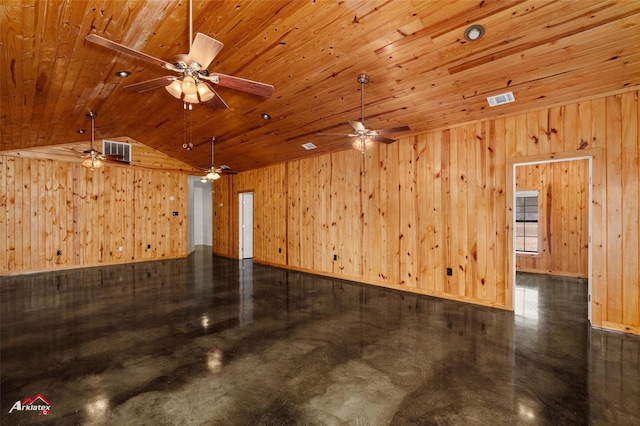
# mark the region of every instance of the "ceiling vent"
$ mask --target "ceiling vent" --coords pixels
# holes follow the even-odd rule
[[[508,93],[501,94],[487,98],[488,104],[492,107],[508,103],[514,102],[515,100],[514,96],[512,92],[506,92]]]
[[[317,149],[317,146],[310,142],[302,145],[303,148],[307,150]]]
[[[120,156],[116,161],[127,163],[131,163],[131,144],[127,143],[105,140],[103,140],[103,146],[102,150],[103,154],[108,155]]]

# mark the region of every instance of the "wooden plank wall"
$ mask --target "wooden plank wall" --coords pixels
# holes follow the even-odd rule
[[[99,171],[91,172],[77,163],[0,155],[0,185],[2,205],[0,212],[0,226],[6,238],[0,238],[0,274],[8,274],[43,271],[61,268],[81,267],[186,256],[187,252],[187,174],[124,166],[110,165]],[[174,211],[180,212],[178,216],[172,216]]]
[[[234,193],[245,192],[253,192],[254,196],[253,239],[254,237],[253,253],[254,257],[266,263],[273,264],[281,264],[286,263],[286,250],[287,202],[285,164],[268,167],[265,174],[262,169],[239,174],[237,179],[233,179],[233,187]],[[231,202],[235,224],[239,219],[239,200],[237,196]],[[236,230],[233,247],[234,253],[238,253],[239,249],[238,226],[230,228]]]
[[[523,165],[516,168],[516,191],[537,190],[539,198],[539,220],[540,252],[536,255],[516,255],[516,269],[519,271],[588,278],[589,196],[588,190],[589,176],[589,160],[568,161]]]
[[[269,209],[286,214],[283,226],[283,216],[256,214],[254,222],[263,237],[254,243],[254,261],[506,309],[512,307],[512,205],[513,189],[512,164],[559,158],[593,157],[592,207],[593,213],[593,313],[592,324],[598,326],[640,334],[639,231],[639,124],[638,91],[621,94],[433,132],[402,140],[390,145],[375,145],[364,155],[352,150],[287,163],[285,169],[270,167],[230,177],[232,184],[218,185],[214,200],[229,198],[231,208],[217,210],[218,219],[230,227],[229,242],[215,238],[214,251],[220,253],[230,249],[230,256],[237,257],[237,214],[238,192],[255,190],[254,207],[269,202]],[[281,246],[284,225],[287,256],[266,258]],[[287,182],[284,191],[267,189],[265,182]],[[453,276],[446,275],[446,268],[452,268]]]

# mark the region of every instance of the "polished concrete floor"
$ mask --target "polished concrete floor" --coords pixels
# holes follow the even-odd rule
[[[591,329],[587,322],[587,291],[585,281],[520,274],[515,299],[515,313],[416,295],[211,256],[209,252],[201,250],[185,259],[0,278],[1,312],[1,425],[35,424],[194,425],[640,425],[640,337]],[[51,410],[47,415],[25,409],[38,407]]]

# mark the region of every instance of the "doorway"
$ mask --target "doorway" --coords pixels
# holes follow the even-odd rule
[[[244,259],[253,258],[253,192],[244,192],[239,194],[239,258]]]
[[[591,322],[592,318],[592,204],[592,180],[593,156],[584,156],[556,159],[550,159],[535,161],[516,163],[512,165],[512,196],[509,202],[511,211],[516,212],[516,201],[518,194],[517,182],[519,167],[524,167],[549,165],[559,163],[579,161],[586,160],[587,175],[581,183],[586,189],[586,204],[588,220],[586,242],[587,240],[587,268],[586,275],[588,291],[587,308],[587,313],[588,321]],[[512,301],[516,302],[517,300],[522,299],[522,294],[517,293],[516,283],[517,256],[516,249],[518,246],[516,229],[518,225],[517,220],[517,215],[513,214],[511,226],[514,231],[512,237],[512,247],[510,259],[511,267]],[[561,185],[557,185],[552,192],[559,193],[567,189]],[[543,214],[546,218],[547,222],[553,212],[546,210]],[[551,235],[551,229],[542,230],[548,239]],[[565,178],[564,183],[569,179],[580,179],[580,176],[570,176]],[[564,212],[570,212],[574,209],[564,207]],[[542,194],[542,196],[551,199],[551,194]],[[560,256],[557,252],[557,246],[553,256]],[[546,244],[552,244],[548,240]],[[546,272],[540,271],[541,275]],[[548,210],[552,207],[547,206]],[[514,302],[514,311],[516,307]],[[546,226],[551,226],[547,223]]]
[[[197,245],[212,246],[213,243],[212,184],[209,180],[205,183],[201,182],[199,176],[189,176],[188,179],[188,236],[187,240],[188,249],[188,253],[193,253]]]

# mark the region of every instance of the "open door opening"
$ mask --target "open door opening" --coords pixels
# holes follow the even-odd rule
[[[205,183],[201,182],[199,176],[189,176],[188,183],[188,239],[187,243],[188,247],[188,253],[194,252],[196,246],[212,246],[213,242],[213,225],[212,220],[213,216],[212,193],[212,184],[209,180]]]
[[[253,257],[253,192],[245,192],[239,194],[239,259],[248,259]]]
[[[588,321],[592,319],[592,156],[525,162],[513,164],[512,172],[513,194],[510,204],[513,213],[513,250],[509,258],[511,263],[514,311],[530,309],[524,299],[531,299],[531,295],[536,292],[535,288],[523,286],[518,287],[518,278],[532,282],[532,275],[548,275],[549,285],[559,278],[566,280],[587,281],[587,300],[586,313]]]

